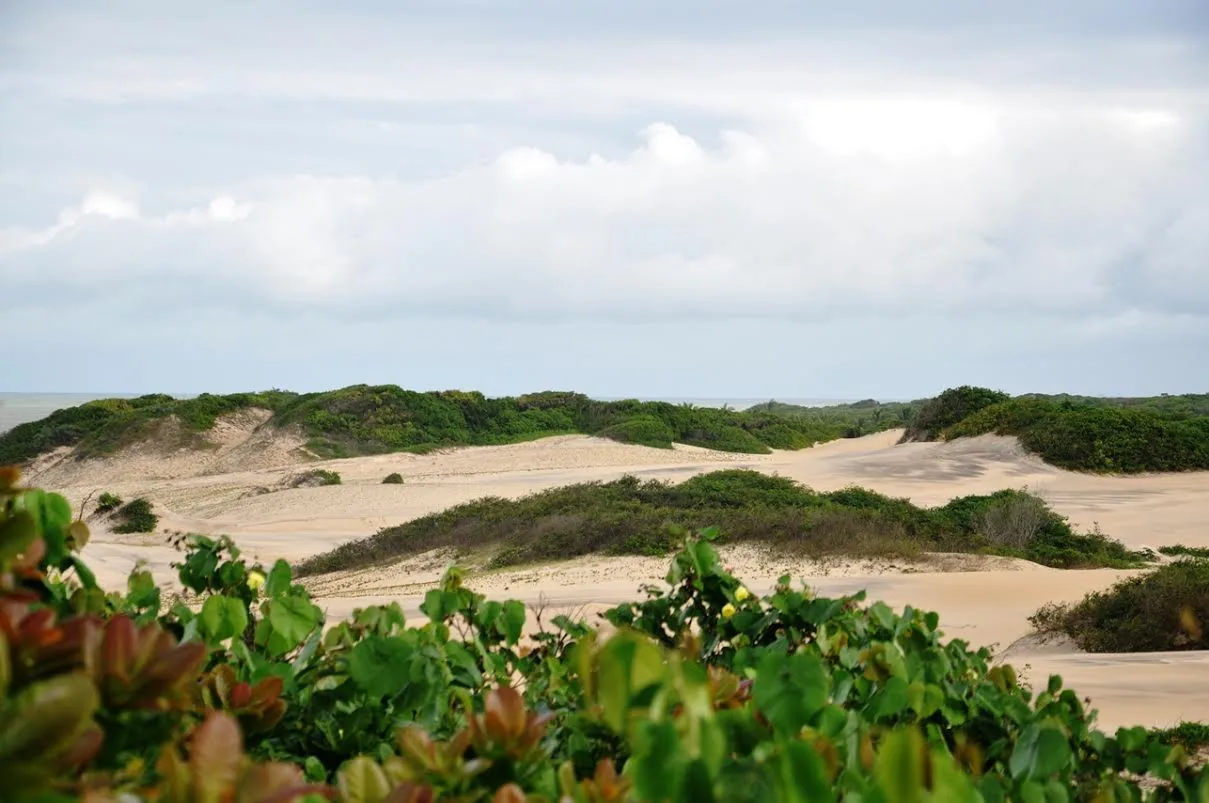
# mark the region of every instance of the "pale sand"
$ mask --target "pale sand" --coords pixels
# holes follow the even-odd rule
[[[1058,470],[1024,454],[1013,439],[988,436],[949,444],[896,444],[898,432],[830,443],[808,450],[759,456],[724,454],[685,446],[671,451],[628,446],[580,435],[509,446],[469,448],[422,456],[405,454],[308,463],[340,472],[344,485],[284,490],[284,484],[306,459],[301,437],[265,435],[262,416],[247,414],[224,422],[212,448],[203,452],[141,448],[113,459],[80,463],[59,456],[42,461],[29,482],[62,491],[77,504],[92,490],[111,490],[127,498],[142,494],[154,501],[165,529],[230,534],[249,556],[268,561],[281,557],[294,561],[373,531],[482,496],[517,497],[540,489],[625,475],[676,480],[729,466],[779,473],[825,491],[855,483],[926,505],[941,504],[955,496],[1028,486],[1083,528],[1097,524],[1108,534],[1134,547],[1174,544],[1209,547],[1209,473],[1128,477],[1089,476]],[[1046,602],[1078,600],[1087,591],[1105,588],[1125,573],[1110,571],[1056,571],[1019,561],[939,555],[914,568],[842,561],[826,565],[778,560],[750,547],[725,550],[726,562],[755,590],[765,590],[786,570],[825,594],[867,590],[871,599],[938,611],[946,634],[1003,650],[1035,682],[1056,671],[1100,710],[1102,725],[1167,725],[1182,719],[1209,719],[1209,685],[1202,682],[1209,665],[1205,653],[1082,656],[1068,647],[1019,642],[1030,630],[1026,617]],[[593,611],[635,597],[640,584],[659,580],[668,568],[665,559],[592,557],[558,565],[476,575],[470,584],[494,596],[509,596],[558,611]],[[309,584],[331,617],[343,616],[358,606],[397,599],[411,616],[450,558],[436,553],[384,569],[314,579]],[[118,588],[135,559],[145,559],[160,577],[169,577],[168,563],[177,557],[163,535],[119,537],[98,530],[85,555],[105,585]],[[383,475],[402,473],[405,485],[381,485]]]

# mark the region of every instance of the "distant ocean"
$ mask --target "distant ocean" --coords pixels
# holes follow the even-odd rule
[[[105,398],[132,398],[138,394],[38,393],[24,393],[0,392],[0,432],[4,432],[22,423],[39,420],[59,409],[79,405],[89,401]],[[690,403],[697,406],[720,408],[724,406],[740,410],[768,401],[768,398],[752,399],[668,398],[642,398],[646,401],[667,401],[673,403]],[[824,406],[853,402],[857,399],[827,399],[777,398],[779,402],[808,406]],[[617,400],[624,397],[597,397],[603,400]],[[190,394],[173,394],[180,398],[187,398]]]

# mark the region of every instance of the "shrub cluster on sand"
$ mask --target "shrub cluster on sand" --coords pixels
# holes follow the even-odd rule
[[[757,541],[809,556],[831,555],[909,557],[924,551],[983,552],[1024,557],[1046,565],[1060,567],[1139,565],[1145,558],[1098,533],[1080,534],[1040,499],[1023,491],[1007,490],[988,495],[960,497],[939,508],[926,508],[857,487],[822,494],[786,478],[745,470],[726,470],[700,475],[678,484],[625,477],[612,482],[579,484],[547,490],[514,500],[495,498],[480,499],[394,527],[303,561],[297,568],[302,575],[361,568],[440,547],[491,551],[495,566],[567,558],[588,553],[662,555],[680,542],[679,529],[717,525],[730,542]]]
[[[312,469],[295,475],[288,479],[288,483],[291,488],[318,487],[343,484],[340,473],[331,470],[321,469]]]
[[[116,523],[113,530],[116,534],[149,533],[154,532],[159,520],[158,516],[153,512],[153,505],[149,500],[140,497],[130,501],[113,512],[112,516]]]
[[[1029,620],[1041,633],[1063,633],[1082,649],[1091,652],[1131,652],[1197,650],[1209,648],[1205,630],[1209,625],[1209,562],[1197,559],[1181,559],[1146,574],[1125,579],[1105,591],[1090,593],[1077,604],[1049,604],[1035,613]]]
[[[404,479],[400,473],[396,472],[392,472],[382,479],[382,484],[404,484]]]
[[[912,423],[906,428],[902,441],[949,440],[992,433],[1017,437],[1025,448],[1051,464],[1072,470],[1125,473],[1209,470],[1209,394],[1139,398],[1104,398],[1028,395],[1014,398],[987,388],[964,386],[950,389],[923,404]]]

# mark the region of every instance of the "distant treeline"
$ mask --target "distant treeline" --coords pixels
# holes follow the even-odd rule
[[[1016,397],[984,388],[965,386],[946,391],[922,405],[902,440],[945,440],[991,433],[1016,436],[1024,447],[1051,464],[1073,470],[1127,473],[1209,470],[1209,394],[1172,395],[1143,398],[1100,398],[1033,394]]]
[[[0,436],[0,463],[22,463],[61,445],[76,447],[80,456],[101,455],[154,436],[156,426],[174,419],[185,433],[205,433],[221,415],[256,408],[272,412],[271,426],[298,426],[308,438],[308,447],[321,457],[339,457],[400,451],[425,451],[442,447],[513,443],[556,434],[592,434],[624,442],[664,448],[680,443],[733,452],[766,453],[772,449],[797,449],[844,436],[846,427],[840,422],[785,416],[763,411],[737,411],[661,402],[596,401],[575,392],[541,392],[518,397],[488,398],[476,391],[414,392],[392,385],[359,385],[326,392],[301,394],[277,390],[226,395],[205,394],[184,400],[161,394],[95,401],[58,411],[41,420],[20,425]]]

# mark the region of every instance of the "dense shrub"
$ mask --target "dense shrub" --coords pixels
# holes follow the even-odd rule
[[[600,430],[597,434],[600,437],[611,439],[619,442],[671,449],[674,434],[669,426],[663,421],[651,415],[638,415]]]
[[[387,475],[382,482],[384,484],[403,484],[404,480],[401,474],[397,472],[394,472]]]
[[[426,593],[419,622],[408,625],[398,604],[357,609],[347,621],[330,624],[284,562],[249,566],[229,540],[189,537],[176,574],[191,596],[165,605],[153,577],[143,569],[131,573],[125,593],[104,593],[75,551],[88,537],[62,496],[12,489],[13,473],[0,474],[0,762],[5,800],[242,801],[371,803],[436,800],[597,803],[844,800],[863,801],[1205,800],[1209,779],[1185,748],[1138,727],[1108,735],[1093,730],[1094,717],[1056,675],[1034,690],[1021,685],[1012,666],[993,665],[991,652],[942,638],[938,616],[909,608],[901,615],[861,594],[829,600],[792,586],[784,576],[768,596],[754,595],[723,569],[709,532],[683,540],[662,586],[602,614],[614,629],[608,638],[580,619],[531,617],[518,600],[492,601],[470,590],[456,567]]]
[[[745,470],[728,470],[699,475],[679,484],[625,477],[612,482],[579,484],[546,490],[518,499],[484,498],[384,530],[301,562],[297,568],[301,575],[357,569],[440,547],[494,551],[494,566],[566,558],[587,554],[663,554],[678,543],[681,529],[718,525],[730,541],[757,541],[808,556],[832,555],[910,557],[924,550],[986,552],[1023,557],[1054,567],[1135,566],[1146,558],[1097,533],[1079,534],[1039,499],[1019,490],[958,498],[939,508],[921,508],[904,499],[893,499],[859,487],[821,494],[788,479]],[[986,523],[1006,506],[1039,505],[1043,521],[1031,523],[1031,539],[996,540]]]
[[[153,505],[149,500],[140,497],[133,500],[116,510],[113,515],[117,523],[113,531],[120,534],[147,533],[154,532],[160,518],[153,511]]]
[[[1173,418],[1152,409],[1057,403],[1043,399],[1020,398],[989,406],[943,432],[946,439],[990,433],[1017,436],[1024,447],[1054,465],[1075,470],[1131,473],[1153,471],[1209,470],[1209,417]]]
[[[904,433],[902,441],[930,441],[938,439],[942,432],[988,406],[1006,401],[1011,397],[1006,393],[976,386],[963,386],[955,388],[947,389],[938,396],[922,404]]]
[[[1039,631],[1066,634],[1082,649],[1092,652],[1132,652],[1206,649],[1209,645],[1203,628],[1209,623],[1209,562],[1195,559],[1186,559],[1167,564],[1147,574],[1124,579],[1106,591],[1089,593],[1081,602],[1072,605],[1053,604],[1043,607],[1030,620]]]

